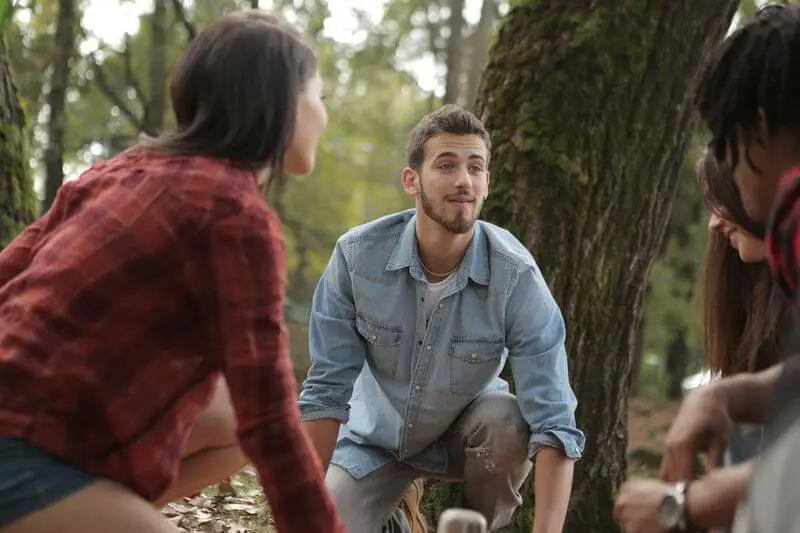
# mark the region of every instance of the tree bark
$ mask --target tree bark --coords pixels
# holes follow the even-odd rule
[[[463,52],[463,34],[464,20],[463,16],[464,0],[449,0],[450,13],[448,21],[449,34],[447,44],[445,92],[443,100],[443,104],[457,103],[459,99],[461,80]]]
[[[498,14],[497,0],[483,0],[480,19],[471,37],[470,50],[470,69],[467,76],[464,99],[466,105],[471,108],[475,105],[482,74],[486,66],[492,34]]]
[[[58,5],[59,10],[56,28],[54,54],[47,101],[49,112],[47,125],[48,137],[47,145],[44,154],[46,179],[45,184],[45,196],[43,209],[48,210],[64,180],[64,139],[67,118],[65,110],[67,93],[70,83],[71,63],[75,48],[75,35],[76,17],[74,0],[59,0]]]
[[[568,331],[567,344],[571,381],[579,400],[576,419],[588,438],[583,457],[577,464],[566,533],[620,531],[611,514],[617,489],[627,473],[626,446],[627,400],[633,347],[648,275],[664,234],[694,117],[693,95],[700,66],[708,51],[723,38],[738,5],[738,0],[687,0],[614,2],[610,0],[548,2],[543,0],[514,1],[493,45],[476,110],[494,136],[492,193],[486,207],[486,218],[511,230],[533,252],[563,312]],[[530,531],[532,479],[528,480],[523,508],[516,513],[510,531]]]
[[[149,66],[149,90],[150,94],[147,102],[144,120],[144,132],[150,135],[157,135],[163,129],[166,113],[167,99],[166,82],[168,78],[167,59],[167,5],[166,0],[154,0],[154,10],[151,16],[151,36]]]
[[[37,214],[37,206],[32,181],[29,175],[29,155],[24,116],[10,70],[2,37],[0,37],[0,249],[7,245],[26,225],[33,221]]]
[[[629,397],[636,397],[640,391],[640,387],[641,371],[645,355],[645,342],[646,316],[642,316],[638,326],[636,328],[635,337],[631,362],[630,387],[629,392]]]

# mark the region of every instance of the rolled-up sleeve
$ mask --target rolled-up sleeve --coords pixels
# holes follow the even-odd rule
[[[544,447],[553,447],[563,450],[566,456],[574,460],[581,457],[585,443],[585,435],[576,427],[575,414],[577,400],[569,382],[568,366],[564,344],[565,340],[565,325],[559,308],[540,273],[534,265],[523,269],[514,285],[506,307],[506,331],[509,359],[515,386],[515,390],[522,413],[531,430],[529,449],[531,459]]]
[[[335,419],[345,424],[349,416],[349,403],[355,382],[365,362],[365,347],[356,329],[355,321],[356,317],[351,278],[348,271],[345,250],[346,243],[340,239],[316,288],[313,299],[309,331],[309,341],[311,365],[299,399],[302,420]]]

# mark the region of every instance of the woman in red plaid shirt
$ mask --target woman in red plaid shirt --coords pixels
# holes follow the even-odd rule
[[[175,68],[171,90],[177,129],[93,166],[77,180],[63,185],[50,211],[23,231],[0,255],[0,528],[5,533],[135,533],[175,531],[152,505],[191,487],[200,477],[187,458],[187,436],[210,401],[220,377],[224,377],[236,417],[238,444],[258,471],[280,532],[344,532],[325,488],[320,464],[300,426],[284,321],[285,255],[280,220],[262,199],[257,185],[278,170],[301,175],[312,171],[317,141],[327,123],[315,56],[295,29],[264,13],[231,13],[195,37]]]

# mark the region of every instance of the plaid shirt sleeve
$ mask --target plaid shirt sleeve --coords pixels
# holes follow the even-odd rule
[[[13,240],[4,248],[0,252],[0,287],[4,286],[26,268],[30,262],[32,249],[37,242],[42,229],[47,223],[49,216],[49,212],[28,226]]]
[[[285,280],[285,249],[278,216],[259,199],[249,203],[241,213],[226,217],[213,225],[210,254],[216,290],[215,305],[223,340],[221,365],[228,383],[237,417],[239,438],[243,450],[256,466],[279,531],[298,533],[345,532],[324,484],[322,466],[300,425],[295,382],[288,350],[288,340],[283,318]]]
[[[777,203],[772,215],[767,236],[767,257],[775,278],[786,294],[796,303],[797,298],[798,266],[800,262],[800,166],[789,171],[781,181]]]

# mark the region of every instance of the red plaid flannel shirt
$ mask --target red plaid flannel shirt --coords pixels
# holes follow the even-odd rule
[[[767,258],[776,279],[786,294],[797,304],[797,288],[800,260],[800,167],[796,167],[785,174],[781,181],[778,199],[772,215],[767,236]]]
[[[174,479],[188,428],[210,399],[211,381],[221,371],[227,380],[237,417],[241,447],[257,468],[280,532],[344,532],[325,487],[320,462],[301,428],[283,314],[285,278],[285,254],[279,219],[259,195],[254,174],[210,159],[158,155],[136,148],[94,166],[76,181],[63,185],[50,211],[26,229],[0,253],[0,434],[21,438],[87,472],[118,481],[151,501],[163,493]]]

